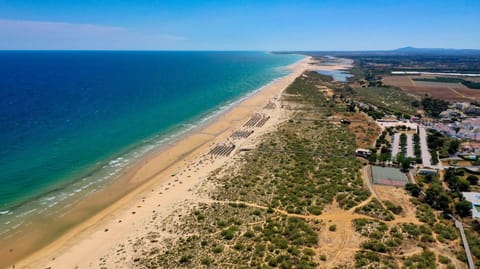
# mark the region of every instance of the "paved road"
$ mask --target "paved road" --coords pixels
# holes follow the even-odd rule
[[[392,147],[392,151],[391,153],[392,159],[396,157],[399,152],[400,135],[399,133],[395,133],[393,136]]]
[[[413,135],[411,134],[407,134],[407,144],[406,153],[407,157],[411,157],[414,158],[415,156],[414,152]]]
[[[432,167],[431,160],[431,155],[429,151],[428,152],[427,139],[426,131],[424,126],[420,126],[419,131],[420,141],[422,160],[422,162],[425,167]]]

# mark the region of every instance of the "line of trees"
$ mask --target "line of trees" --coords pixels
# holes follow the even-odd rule
[[[417,164],[421,164],[422,162],[421,149],[420,142],[420,138],[417,129],[417,134],[416,132],[413,136],[414,148],[415,160]]]

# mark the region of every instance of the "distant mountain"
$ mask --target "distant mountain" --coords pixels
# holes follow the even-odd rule
[[[417,48],[409,46],[401,48],[389,51],[384,51],[386,52],[397,53],[420,54],[437,54],[448,55],[463,54],[461,55],[470,54],[480,54],[480,50],[476,49],[460,49],[438,48]]]
[[[470,56],[468,55],[476,56],[480,56],[480,49],[459,49],[437,48],[417,48],[409,46],[405,47],[392,50],[378,50],[356,51],[300,51],[278,52],[273,53],[295,53],[315,56],[316,55],[345,56],[363,56],[367,55],[388,56],[406,56],[425,55],[448,56]]]

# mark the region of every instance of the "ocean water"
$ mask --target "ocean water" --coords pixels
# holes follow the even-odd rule
[[[288,73],[284,67],[301,59],[299,55],[280,55],[261,52],[153,52],[57,51],[53,52],[13,51],[2,51],[0,55],[0,225],[11,225],[11,217],[19,218],[54,206],[68,197],[73,197],[106,180],[111,180],[130,162],[182,132],[186,131],[235,100]]]

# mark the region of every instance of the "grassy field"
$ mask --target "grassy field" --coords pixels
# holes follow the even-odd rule
[[[417,108],[413,105],[415,101],[419,101],[414,97],[407,94],[399,88],[393,87],[369,87],[365,88],[355,88],[355,98],[362,101],[369,103],[387,111],[392,114],[401,113],[405,114],[414,115],[417,113]]]

